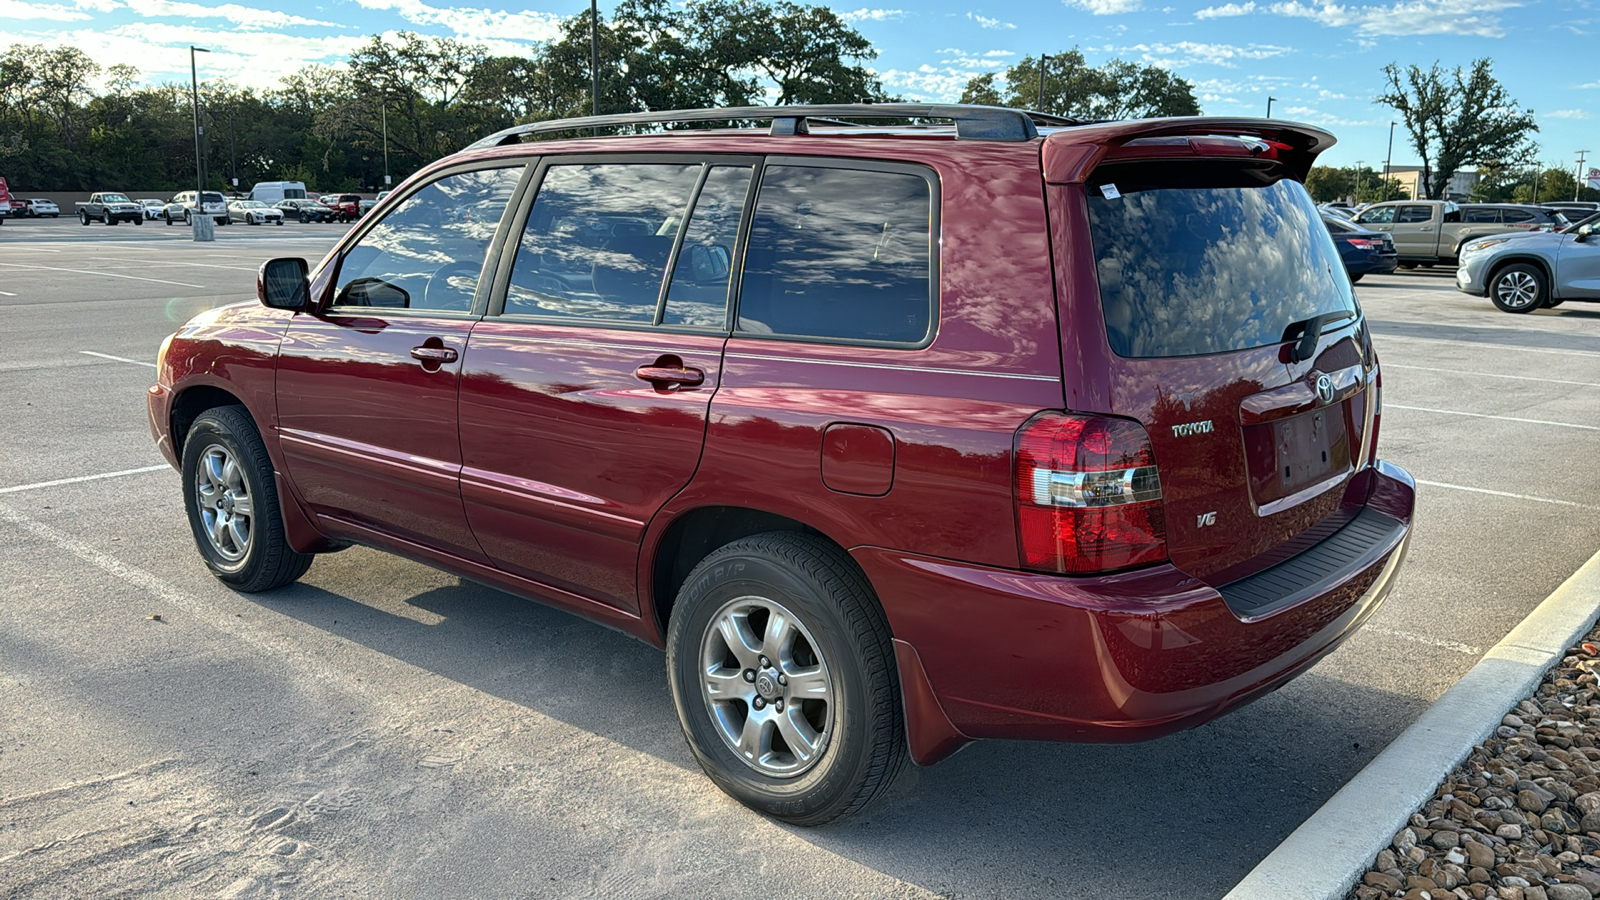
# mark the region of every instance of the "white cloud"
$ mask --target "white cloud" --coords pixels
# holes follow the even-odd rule
[[[1122,49],[1123,52],[1133,51],[1140,54],[1142,62],[1167,68],[1200,64],[1215,65],[1228,68],[1235,68],[1239,62],[1260,60],[1286,55],[1294,48],[1272,45],[1261,45],[1253,44],[1242,47],[1228,44],[1181,41],[1182,42],[1139,44]]]
[[[897,19],[904,16],[904,11],[899,9],[877,9],[863,8],[853,11],[839,14],[839,18],[847,22],[874,21],[883,21]]]
[[[1195,13],[1195,18],[1204,19],[1234,17],[1247,15],[1255,11],[1256,7],[1254,0],[1250,0],[1242,5],[1230,2],[1220,6],[1203,8]]]
[[[1063,0],[1064,5],[1081,9],[1086,11],[1093,15],[1114,15],[1132,12],[1141,8],[1143,0]]]
[[[967,12],[965,17],[975,22],[985,29],[1014,29],[1018,26],[1012,23],[1002,21],[998,19],[985,17],[971,12]]]
[[[1377,126],[1385,124],[1386,119],[1354,120],[1323,112],[1315,108],[1302,106],[1288,106],[1283,108],[1277,118],[1287,118],[1306,122],[1308,124],[1324,127],[1341,127],[1345,128]]]
[[[0,0],[0,19],[28,20],[71,21],[87,20],[89,16],[81,10],[53,3],[32,3],[21,0]]]
[[[1600,88],[1600,81],[1592,82],[1578,85],[1579,89],[1593,89]]]
[[[142,17],[151,18],[222,18],[246,28],[258,28],[299,26],[343,27],[331,22],[310,19],[277,11],[259,9],[232,4],[221,4],[210,6],[172,0],[125,0],[126,8]]]
[[[1308,4],[1297,0],[1272,3],[1267,9],[1275,14],[1312,20],[1328,26],[1356,30],[1359,34],[1393,36],[1439,34],[1501,37],[1506,33],[1495,13],[1523,5],[1519,0],[1409,0],[1381,6],[1343,5],[1325,0]]]
[[[1593,117],[1589,111],[1581,109],[1560,109],[1541,114],[1546,118],[1561,119],[1588,119]]]
[[[56,32],[47,37],[0,33],[0,43],[24,39],[53,46],[73,46],[103,65],[128,64],[138,68],[146,83],[179,82],[186,86],[190,78],[187,48],[191,44],[208,48],[212,52],[197,57],[201,80],[226,80],[239,85],[261,89],[276,88],[281,78],[313,63],[339,64],[367,39],[352,35],[309,36],[269,31],[246,32],[153,22],[136,22],[104,29],[86,29]]]
[[[559,39],[561,15],[540,12],[513,12],[469,7],[447,8],[431,6],[418,0],[356,0],[363,8],[393,10],[412,24],[443,27],[453,32],[455,36],[469,41],[504,47],[509,42],[542,42]]]

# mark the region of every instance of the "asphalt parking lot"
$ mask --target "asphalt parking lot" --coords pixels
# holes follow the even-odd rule
[[[1600,535],[1600,491],[1591,464],[1600,449],[1600,304],[1575,304],[1515,317],[1455,290],[1449,268],[1367,278],[1358,287],[1385,368],[1381,452],[1420,479],[1417,535],[1398,587],[1371,624],[1336,653],[1279,692],[1197,730],[1137,746],[978,743],[936,767],[911,771],[886,801],[850,823],[809,830],[777,825],[735,804],[701,775],[679,733],[658,651],[598,626],[363,547],[319,559],[298,585],[265,596],[232,594],[207,574],[193,547],[175,474],[153,449],[143,405],[158,342],[196,311],[253,297],[255,268],[269,256],[321,256],[342,226],[224,227],[211,245],[158,225],[85,228],[68,220],[6,222],[0,237],[0,561],[0,703],[11,712],[0,732],[0,894],[22,896],[169,895],[783,897],[885,896],[1187,898],[1221,896],[1593,553]]]

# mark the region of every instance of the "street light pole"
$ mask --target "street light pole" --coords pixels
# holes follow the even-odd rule
[[[1039,65],[1039,70],[1037,99],[1039,112],[1048,112],[1045,102],[1045,80],[1048,56],[1045,54],[1041,54]]]
[[[1539,195],[1540,183],[1540,177],[1542,170],[1541,166],[1536,160],[1533,187],[1532,203],[1537,204]]]
[[[1271,118],[1272,106],[1273,102],[1277,99],[1275,97],[1269,96],[1267,105],[1266,118]]]
[[[201,129],[198,112],[198,89],[196,59],[195,54],[209,50],[190,45],[191,57],[192,100],[197,188],[193,210],[190,216],[194,240],[199,241],[208,241],[215,238],[210,226],[214,224],[210,218],[202,214],[203,177],[201,167]]]
[[[383,145],[384,167],[384,183],[386,187],[391,184],[387,136],[386,112],[387,98],[385,94],[380,101],[380,108],[382,125]]]
[[[1355,188],[1355,195],[1354,200],[1357,204],[1361,204],[1361,192],[1364,161],[1357,161],[1356,165]]]
[[[1575,189],[1573,200],[1578,201],[1581,195],[1581,191],[1584,186],[1584,164],[1586,156],[1589,151],[1580,149],[1577,170],[1577,182]]]
[[[1388,195],[1394,131],[1396,123],[1392,120],[1389,135],[1388,149],[1384,166],[1384,185],[1383,198],[1386,202],[1389,198]]]

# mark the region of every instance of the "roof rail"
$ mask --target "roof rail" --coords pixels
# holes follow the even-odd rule
[[[771,120],[773,135],[808,133],[807,120],[837,124],[837,119],[885,119],[928,118],[953,120],[958,139],[1021,142],[1038,137],[1037,125],[1068,126],[1080,124],[1076,120],[1048,114],[1001,107],[947,104],[862,103],[760,107],[737,107],[628,113],[539,121],[504,129],[469,145],[466,150],[484,149],[517,142],[524,135],[632,125],[755,120]]]

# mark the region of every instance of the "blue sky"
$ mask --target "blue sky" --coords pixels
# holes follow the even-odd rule
[[[1580,148],[1600,157],[1600,0],[1218,0],[1178,3],[1161,0],[1023,0],[975,4],[969,0],[928,0],[872,6],[829,4],[871,40],[881,53],[873,65],[891,91],[918,100],[955,100],[968,78],[1029,56],[1080,47],[1093,65],[1115,57],[1169,68],[1194,84],[1205,114],[1262,115],[1271,95],[1274,115],[1325,126],[1341,141],[1321,160],[1332,165],[1383,165],[1392,111],[1373,103],[1385,63],[1465,65],[1487,55],[1516,100],[1535,111],[1543,161],[1573,169]],[[586,8],[581,0],[556,4],[541,0],[506,6],[487,0],[458,4],[445,0],[244,0],[222,4],[160,0],[0,0],[0,47],[18,42],[76,45],[104,65],[133,63],[148,81],[188,80],[188,44],[210,47],[201,74],[265,88],[306,63],[336,63],[373,33],[405,30],[481,42],[497,53],[514,54],[554,35],[557,20]],[[1395,134],[1394,164],[1419,163],[1400,127]]]

